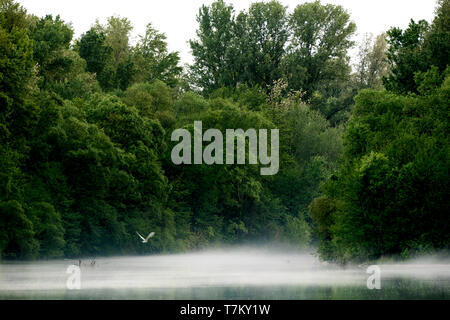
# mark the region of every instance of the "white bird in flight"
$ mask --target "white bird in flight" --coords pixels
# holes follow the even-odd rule
[[[148,238],[145,238],[140,234],[137,232],[136,232],[138,236],[142,239],[142,243],[147,243],[149,239],[153,237],[155,234],[155,232],[151,232],[147,237]]]

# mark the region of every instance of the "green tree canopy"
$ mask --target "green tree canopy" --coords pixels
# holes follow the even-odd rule
[[[134,53],[133,57],[136,67],[139,71],[135,76],[135,82],[149,82],[157,79],[162,81],[171,86],[175,86],[182,71],[182,69],[179,65],[180,58],[178,52],[169,52],[167,45],[167,38],[165,34],[157,31],[151,23],[147,25],[145,35],[141,37],[134,49]]]

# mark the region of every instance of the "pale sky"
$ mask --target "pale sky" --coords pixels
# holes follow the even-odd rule
[[[75,31],[75,38],[86,32],[97,19],[103,24],[108,16],[117,15],[128,18],[134,26],[133,37],[144,33],[147,23],[152,22],[153,26],[160,31],[167,34],[170,51],[179,51],[182,63],[188,63],[192,62],[188,40],[194,38],[197,23],[195,19],[201,4],[210,4],[214,0],[62,0],[18,0],[29,12],[41,17],[47,14],[60,15],[63,20],[71,23]],[[376,35],[387,30],[394,25],[405,29],[411,18],[416,20],[424,19],[428,21],[432,20],[436,4],[436,0],[323,0],[320,2],[342,5],[350,14],[352,19],[357,25],[357,35],[355,40],[359,41],[363,34],[370,32]],[[236,11],[248,8],[249,4],[257,0],[228,0],[227,3],[232,3]],[[313,1],[297,0],[282,0],[279,2],[288,7],[289,13],[299,4]]]

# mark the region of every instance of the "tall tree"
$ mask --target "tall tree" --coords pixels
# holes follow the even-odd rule
[[[272,85],[274,81],[281,77],[280,63],[285,52],[285,47],[288,40],[288,33],[286,8],[277,1],[272,1],[268,3],[260,2],[253,3],[247,11],[242,11],[235,17],[233,6],[225,4],[222,0],[218,0],[209,7],[203,6],[198,15],[199,28],[197,32],[198,39],[190,41],[195,61],[192,69],[196,84],[206,91],[210,92],[221,87],[235,87],[242,83],[251,87],[256,86],[266,88]]]
[[[238,81],[252,87],[257,85],[265,88],[272,85],[274,81],[281,77],[280,63],[285,53],[285,46],[287,42],[289,34],[287,26],[287,16],[286,9],[277,1],[272,1],[268,3],[258,2],[252,4],[247,12],[241,12],[236,19],[235,34],[236,40],[236,44],[239,49],[239,57],[235,57],[239,62],[236,66],[236,72],[238,75]]]
[[[375,40],[371,34],[366,34],[360,46],[358,56],[359,61],[356,66],[355,79],[357,88],[359,89],[368,88],[377,89],[381,88],[383,84],[382,81],[383,77],[386,76],[389,71],[389,66],[387,60],[387,47],[386,34],[383,33],[377,36]]]
[[[388,41],[389,47],[387,55],[390,66],[391,72],[383,81],[386,89],[399,93],[417,92],[414,76],[416,72],[425,71],[430,67],[426,57],[427,53],[423,49],[425,36],[429,30],[429,24],[424,20],[417,22],[411,20],[407,29],[403,31],[399,28],[393,28],[388,31]]]
[[[98,31],[94,28],[91,28],[90,30],[81,36],[80,40],[75,44],[80,56],[87,62],[87,71],[95,74],[100,84],[104,90],[110,89],[113,85],[112,80],[114,71],[111,66],[112,62],[112,47],[106,44],[106,36],[102,31]]]
[[[433,21],[429,34],[426,36],[425,43],[426,50],[429,52],[430,64],[439,68],[440,72],[443,72],[449,64],[450,54],[450,0],[439,0],[436,11],[436,15]]]
[[[219,0],[212,3],[209,7],[204,5],[200,8],[197,18],[199,25],[197,32],[197,39],[190,40],[190,44],[194,58],[194,65],[191,67],[195,83],[201,88],[209,92],[222,86],[231,86],[236,82],[237,74],[230,67],[234,60],[233,49],[229,44],[233,42],[234,16],[234,10],[232,6],[226,4],[223,0]]]
[[[140,40],[135,47],[133,51],[133,57],[136,67],[139,71],[135,76],[135,82],[141,82],[152,81],[158,79],[166,83],[171,86],[175,86],[183,68],[178,65],[180,60],[178,52],[169,52],[167,44],[167,38],[165,34],[157,31],[150,22],[147,26],[145,35],[140,37]]]
[[[449,21],[450,5],[450,0],[439,0],[436,11],[436,15],[431,25],[424,20],[416,22],[412,19],[406,31],[398,28],[393,28],[388,31],[388,39],[389,45],[388,58],[391,68],[390,74],[383,79],[386,89],[394,92],[403,94],[419,92],[418,83],[420,82],[415,81],[415,76],[422,75],[430,70],[433,66],[437,68],[438,72],[439,83],[442,83],[445,78],[446,71],[450,62],[450,25]]]
[[[72,60],[65,54],[69,48],[73,35],[73,30],[71,26],[63,21],[58,15],[54,19],[51,15],[47,15],[39,20],[30,27],[30,37],[34,43],[34,60],[38,63],[39,69],[39,74],[42,78],[42,86],[44,87],[51,81],[59,81],[64,75],[67,70],[71,68]]]
[[[13,1],[9,0],[0,0],[0,257],[5,256],[16,258],[21,258],[36,255],[38,248],[38,243],[34,238],[34,232],[32,223],[26,214],[23,202],[23,184],[25,176],[22,171],[23,164],[26,160],[30,135],[35,124],[38,112],[37,107],[29,100],[32,93],[30,83],[33,78],[33,44],[28,35],[29,20],[25,9]]]
[[[323,5],[318,1],[298,5],[290,17],[289,24],[292,31],[292,37],[288,55],[285,60],[285,73],[289,81],[289,88],[304,91],[306,99],[310,98],[316,90],[327,96],[331,96],[341,89],[338,84],[348,79],[350,70],[349,65],[348,50],[353,44],[351,38],[356,29],[356,25],[350,21],[350,16],[342,7],[329,4]]]
[[[30,94],[30,87],[34,77],[33,42],[28,36],[27,19],[26,12],[22,7],[10,0],[2,0],[0,9],[0,138],[2,142],[9,141],[14,143],[18,141],[28,126],[30,121],[34,121],[35,115],[34,107],[25,105],[25,100]]]
[[[348,122],[344,141],[345,149],[341,167],[324,188],[326,196],[315,200],[311,206],[311,213],[318,226],[321,241],[319,251],[323,258],[340,261],[374,259],[388,255],[402,255],[406,257],[415,252],[424,253],[433,248],[449,249],[449,232],[448,213],[450,204],[448,199],[450,158],[448,104],[449,98],[450,78],[448,75],[441,87],[436,87],[425,95],[403,95],[385,91],[362,90],[357,97],[351,120]],[[435,77],[431,71],[428,76]]]
[[[94,28],[99,32],[104,33],[106,37],[105,42],[106,45],[111,47],[113,51],[113,63],[116,69],[120,63],[124,63],[127,59],[130,53],[130,49],[129,38],[130,34],[133,29],[131,22],[126,18],[122,18],[118,16],[112,16],[107,19],[106,25],[101,25],[98,20]]]

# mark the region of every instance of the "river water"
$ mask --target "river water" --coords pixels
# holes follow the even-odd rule
[[[368,265],[340,266],[321,262],[313,252],[303,252],[258,248],[242,248],[237,248],[205,251],[181,254],[83,259],[79,269],[72,266],[80,264],[78,260],[56,260],[32,262],[4,262],[0,264],[0,299],[199,299],[263,299],[295,299],[450,299],[450,260],[429,257],[401,263],[384,263],[378,265],[380,273],[380,289],[368,289],[367,282],[372,273],[367,273]],[[79,279],[80,289],[74,289],[74,279]]]

